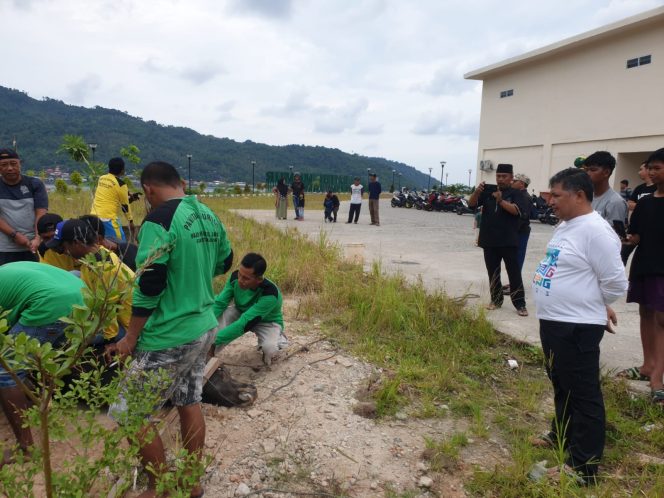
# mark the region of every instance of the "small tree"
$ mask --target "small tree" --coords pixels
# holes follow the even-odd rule
[[[141,163],[141,159],[138,154],[140,154],[140,149],[135,145],[131,144],[121,148],[120,151],[121,156],[133,165],[136,166]]]
[[[207,186],[205,182],[200,182],[199,186],[198,187],[201,194],[205,193]]]
[[[247,183],[244,188],[244,193],[246,194],[250,194],[251,192],[251,188]]]
[[[83,137],[78,135],[65,135],[57,153],[64,153],[68,154],[70,158],[76,162],[85,164],[88,170],[88,174],[91,194],[94,196],[99,177],[104,174],[105,166],[103,163],[89,161],[89,146]]]
[[[240,186],[236,185],[233,188],[233,193],[237,194],[241,194],[242,192],[242,190]]]
[[[59,178],[55,180],[55,184],[56,192],[60,194],[64,195],[68,193],[68,187],[65,181],[60,178]]]
[[[33,169],[28,169],[25,174],[28,176],[35,177],[37,174],[35,170]]]
[[[70,174],[70,182],[75,188],[76,192],[80,192],[81,188],[81,184],[83,183],[83,179],[81,175],[78,171],[75,171]]]

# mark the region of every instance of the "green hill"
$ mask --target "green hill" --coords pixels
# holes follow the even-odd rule
[[[10,147],[15,136],[24,168],[37,171],[58,165],[65,171],[77,168],[76,164],[63,154],[55,154],[65,134],[82,135],[87,140],[97,144],[95,159],[106,162],[109,158],[118,155],[120,147],[135,143],[140,149],[143,163],[158,159],[177,165],[186,176],[187,154],[192,154],[192,177],[197,180],[218,180],[251,182],[251,161],[256,161],[256,182],[263,181],[266,171],[288,171],[289,166],[304,173],[354,175],[364,178],[368,168],[378,173],[385,189],[389,188],[393,170],[402,173],[401,185],[426,186],[428,176],[405,164],[380,158],[367,157],[326,147],[297,145],[271,146],[250,141],[241,142],[202,134],[188,128],[163,125],[132,116],[125,112],[100,107],[90,108],[68,105],[60,101],[48,98],[37,100],[18,90],[0,87],[0,147]]]

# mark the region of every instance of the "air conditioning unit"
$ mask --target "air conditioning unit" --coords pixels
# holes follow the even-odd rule
[[[484,161],[485,165],[485,169],[492,170],[493,170],[493,165],[491,161],[490,160],[486,160]]]
[[[485,162],[484,160],[480,160],[479,165],[480,170],[485,170]]]

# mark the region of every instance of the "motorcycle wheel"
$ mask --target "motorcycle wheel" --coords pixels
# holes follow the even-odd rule
[[[465,214],[463,212],[463,208],[459,207],[456,210],[457,215],[461,215]]]
[[[415,204],[416,209],[418,210],[422,210],[422,206],[419,204]]]
[[[412,208],[413,206],[412,202],[406,202],[405,205],[406,208]]]
[[[555,226],[558,222],[558,220],[554,218],[549,217],[547,220],[548,224],[552,226]]]

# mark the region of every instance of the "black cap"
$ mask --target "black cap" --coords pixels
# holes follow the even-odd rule
[[[378,175],[374,172],[375,173],[370,173],[369,176],[370,177],[376,178],[377,176]]]
[[[37,223],[37,230],[38,234],[42,234],[53,231],[56,229],[57,224],[63,221],[63,218],[57,214],[53,213],[47,213],[40,217]]]
[[[496,169],[496,173],[506,173],[513,174],[513,166],[514,165],[510,164],[500,163],[502,164],[498,164]]]
[[[46,248],[54,249],[60,246],[62,242],[66,241],[69,242],[80,242],[84,244],[91,244],[96,241],[97,237],[96,233],[88,223],[79,219],[71,219],[57,224],[54,237],[46,243]]]
[[[0,149],[0,160],[9,159],[20,159],[18,155],[15,150],[9,149]]]

